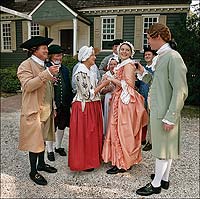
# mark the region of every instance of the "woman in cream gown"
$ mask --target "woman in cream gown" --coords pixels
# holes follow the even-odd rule
[[[129,169],[133,165],[138,163],[142,160],[141,151],[141,145],[142,129],[148,122],[148,116],[146,111],[144,107],[144,98],[134,89],[135,83],[135,71],[136,69],[132,63],[133,62],[130,58],[134,55],[134,49],[133,45],[129,42],[124,42],[119,45],[118,50],[119,57],[121,62],[116,68],[116,77],[114,78],[106,77],[115,85],[115,89],[113,92],[108,119],[108,124],[106,136],[104,142],[103,148],[102,155],[104,162],[111,162],[113,166],[111,169],[107,170],[107,174],[114,174],[124,172]]]

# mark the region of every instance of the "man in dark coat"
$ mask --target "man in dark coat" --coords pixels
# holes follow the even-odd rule
[[[66,152],[65,152],[64,148],[61,148],[61,145],[64,133],[64,128],[69,127],[70,117],[70,110],[71,104],[73,97],[71,83],[69,77],[69,72],[66,66],[62,65],[63,52],[64,50],[61,46],[57,45],[52,45],[48,47],[49,53],[49,60],[48,65],[58,65],[59,69],[59,74],[55,77],[54,82],[54,96],[56,108],[55,125],[55,132],[56,130],[55,139],[56,140],[55,147],[55,152],[60,154],[62,156],[66,156]],[[53,143],[52,141],[48,141],[46,142],[47,148],[47,158],[51,161],[55,161],[55,158],[53,150]]]

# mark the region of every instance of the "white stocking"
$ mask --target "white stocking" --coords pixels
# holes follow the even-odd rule
[[[53,152],[53,141],[46,141],[47,152]]]
[[[167,168],[168,162],[168,160],[164,160],[158,159],[156,157],[155,170],[155,176],[152,182],[150,183],[154,186],[152,187],[160,187],[161,185],[161,181],[164,174]]]
[[[57,129],[56,134],[55,132],[56,142],[56,149],[62,148],[61,147],[61,145],[64,133],[64,130]]]
[[[168,162],[168,164],[165,172],[162,178],[162,180],[167,181],[168,183],[169,179],[169,173],[171,168],[172,160],[173,159],[169,159]]]

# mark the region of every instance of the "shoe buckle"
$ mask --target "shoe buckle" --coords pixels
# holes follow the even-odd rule
[[[36,179],[39,179],[40,177],[39,173],[38,175],[37,173],[35,176]]]

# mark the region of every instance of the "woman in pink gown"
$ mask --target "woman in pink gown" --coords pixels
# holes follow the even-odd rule
[[[132,165],[139,163],[142,159],[141,152],[141,148],[142,128],[147,125],[148,121],[148,116],[146,111],[144,107],[144,98],[134,89],[135,83],[135,67],[132,63],[134,62],[130,59],[134,54],[134,48],[132,44],[128,42],[124,42],[118,46],[118,52],[121,63],[116,67],[115,78],[108,77],[107,79],[117,86],[113,92],[108,121],[108,126],[106,136],[104,142],[103,148],[102,155],[104,162],[111,162],[113,166],[111,169],[107,170],[107,174],[114,174],[124,172],[129,169],[130,169]]]

